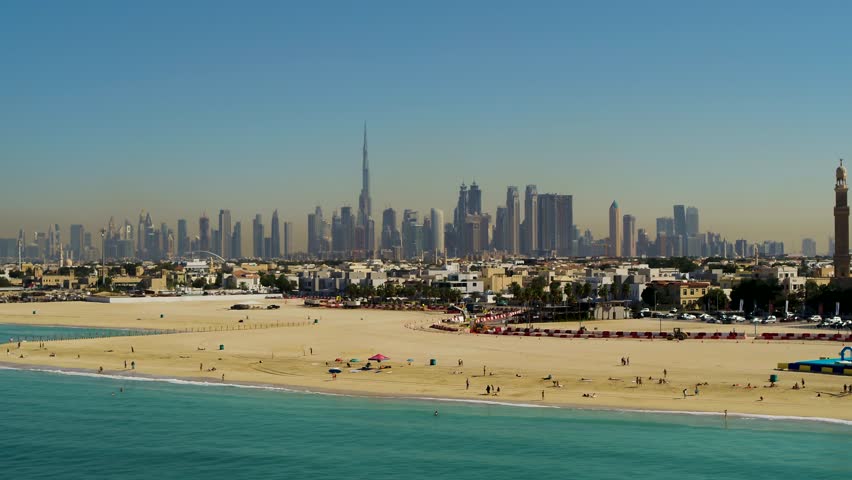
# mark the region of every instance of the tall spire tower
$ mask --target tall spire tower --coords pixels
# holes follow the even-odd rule
[[[362,189],[359,198],[359,207],[357,221],[362,230],[364,236],[363,241],[364,249],[366,254],[370,255],[373,251],[375,247],[374,230],[371,209],[370,184],[368,156],[367,131],[367,126],[365,121],[364,126],[362,156]]]
[[[835,245],[834,260],[835,278],[850,278],[849,232],[849,216],[850,210],[847,201],[848,186],[847,183],[847,170],[843,165],[843,161],[841,158],[840,165],[836,170],[836,183],[835,188],[836,200],[836,204],[834,208],[835,226]]]

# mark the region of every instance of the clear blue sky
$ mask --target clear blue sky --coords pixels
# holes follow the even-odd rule
[[[287,3],[283,2],[11,2],[0,5],[0,163],[3,173],[1,235],[12,235],[20,227],[45,230],[48,223],[102,225],[110,215],[134,220],[140,209],[150,210],[156,222],[187,218],[228,208],[246,224],[257,210],[267,218],[275,207],[301,231],[307,214],[318,202],[329,212],[343,203],[357,205],[362,121],[369,122],[374,216],[388,204],[398,209],[439,207],[450,220],[459,182],[475,180],[483,187],[488,211],[504,201],[506,185],[538,184],[539,191],[574,194],[576,224],[605,237],[607,210],[613,199],[653,233],[655,216],[670,216],[675,202],[699,207],[702,228],[752,240],[782,239],[796,252],[803,236],[815,237],[821,252],[832,229],[833,173],[837,158],[852,152],[852,6],[847,2],[425,2],[372,1]]]

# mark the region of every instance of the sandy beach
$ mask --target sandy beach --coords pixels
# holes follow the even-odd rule
[[[260,303],[281,305],[279,310],[230,311],[231,299],[220,302],[116,305],[69,302],[0,305],[0,323],[166,329],[229,329],[194,333],[49,342],[41,349],[37,342],[1,345],[0,363],[81,369],[128,375],[148,375],[172,378],[200,378],[215,382],[243,382],[372,395],[429,397],[591,407],[737,413],[830,418],[852,420],[852,396],[840,396],[844,384],[852,384],[852,377],[775,371],[776,363],[836,356],[843,345],[835,342],[671,341],[572,339],[509,337],[438,332],[425,327],[447,316],[438,313],[365,310],[309,309],[292,300],[268,300]],[[588,329],[656,331],[660,325],[656,319],[583,322]],[[690,322],[663,321],[664,331],[678,325],[688,331],[729,331],[732,327],[752,335],[753,325],[712,325]],[[390,369],[352,372],[377,352],[390,357]],[[759,331],[802,331],[784,326],[759,326]],[[327,369],[337,365],[344,371],[333,380]],[[769,389],[769,374],[779,375],[777,387]],[[486,386],[500,387],[499,395],[486,395]],[[794,391],[793,384],[804,379],[806,388]],[[354,357],[363,361],[348,368],[346,362]],[[573,323],[549,328],[576,328]],[[622,365],[621,358],[630,358],[629,366]]]

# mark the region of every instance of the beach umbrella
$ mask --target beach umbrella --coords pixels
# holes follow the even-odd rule
[[[381,362],[387,360],[391,359],[390,358],[380,353],[377,354],[369,358],[369,360],[374,361]]]
[[[361,360],[357,358],[353,358],[348,361],[351,363],[359,363],[360,361]]]
[[[330,368],[328,371],[329,373],[336,374],[342,373],[342,370],[338,368]]]
[[[340,358],[337,358],[333,361],[337,362],[341,362],[344,361]]]

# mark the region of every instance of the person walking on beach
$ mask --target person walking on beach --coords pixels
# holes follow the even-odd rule
[[[626,365],[629,366],[630,366],[630,359],[629,355],[626,359]]]
[[[135,361],[132,361],[131,364],[131,369],[135,370]]]
[[[470,382],[468,377],[466,380],[466,390],[469,390]],[[845,390],[845,385],[844,387],[844,392]]]
[[[698,396],[699,394],[699,387],[700,386],[696,385],[694,391],[695,396]]]
[[[203,371],[203,362],[201,362],[199,366],[199,371]]]
[[[487,385],[485,391],[486,389],[486,395],[490,395],[491,389],[490,385]]]
[[[667,378],[667,369],[664,369],[663,374],[664,372],[664,378]]]
[[[487,375],[486,374],[486,366],[483,366],[483,376]]]
[[[225,374],[223,373],[221,378],[223,383],[225,380]]]
[[[682,392],[684,400],[685,398],[686,400],[687,394],[687,390],[685,387]]]
[[[545,397],[545,392],[543,389],[541,392],[541,400],[544,401]]]
[[[127,362],[128,361],[124,360],[124,367],[126,370],[127,366]]]

